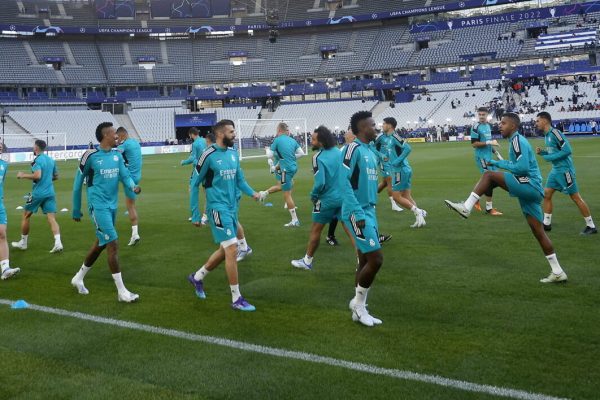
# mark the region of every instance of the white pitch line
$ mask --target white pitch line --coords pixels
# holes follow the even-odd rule
[[[444,377],[436,375],[431,375],[396,369],[383,368],[372,365],[327,357],[314,354],[264,346],[216,337],[201,335],[143,324],[54,308],[30,304],[29,309],[46,313],[87,321],[171,337],[257,353],[261,354],[343,368],[350,370],[399,379],[427,383],[464,391],[487,394],[514,399],[529,400],[569,400],[564,398],[560,398],[521,390],[474,383]],[[11,305],[13,301],[5,299],[0,299],[0,304]]]

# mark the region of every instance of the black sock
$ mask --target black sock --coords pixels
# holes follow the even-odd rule
[[[330,222],[328,230],[328,237],[335,237],[335,231],[337,227],[338,223],[338,219],[336,218],[335,218]]]

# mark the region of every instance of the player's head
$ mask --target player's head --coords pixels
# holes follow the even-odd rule
[[[44,152],[47,146],[46,142],[43,140],[37,139],[39,140],[35,140],[33,150],[34,154],[38,155]]]
[[[2,143],[4,142],[0,143],[0,154],[1,154],[5,153],[6,149],[6,147],[4,143]]]
[[[486,123],[488,122],[488,118],[489,112],[488,108],[484,107],[479,107],[477,110],[478,117],[478,121],[481,123]]]
[[[116,131],[117,134],[121,143],[128,138],[128,133],[126,129],[127,128],[120,126]]]
[[[311,142],[313,150],[318,150],[322,148],[327,150],[333,148],[336,143],[335,139],[331,131],[325,126],[321,125],[321,126],[317,127],[313,133],[311,138],[313,142]]]
[[[215,134],[211,132],[208,132],[205,138],[207,146],[210,146],[216,143]]]
[[[289,126],[284,122],[280,122],[277,126],[277,134],[278,136],[282,134],[288,134],[289,132]]]
[[[234,126],[230,120],[220,120],[213,128],[213,132],[215,136],[215,143],[220,146],[229,148],[234,146],[234,142],[236,135]]]
[[[344,135],[344,139],[346,144],[350,144],[351,143],[356,139],[356,134],[355,136],[351,128],[352,127],[348,127],[348,128]]]
[[[383,119],[383,123],[382,127],[384,132],[386,133],[390,133],[394,131],[395,130],[397,126],[397,122],[395,118],[391,117],[387,117]]]
[[[544,133],[547,133],[552,125],[552,120],[551,115],[547,112],[541,112],[537,114],[536,123],[536,128],[540,131]]]
[[[197,128],[193,127],[188,130],[188,135],[191,139],[195,140],[199,135],[199,132]]]
[[[499,127],[501,133],[504,138],[510,137],[513,133],[518,131],[520,126],[520,119],[518,115],[514,113],[504,113],[502,116]]]
[[[115,128],[111,122],[103,122],[97,126],[95,134],[98,142],[106,147],[117,147],[118,137]]]
[[[376,127],[376,123],[372,117],[372,113],[368,111],[360,111],[352,115],[351,120],[351,128],[356,137],[364,143],[368,143],[375,140],[377,134]]]

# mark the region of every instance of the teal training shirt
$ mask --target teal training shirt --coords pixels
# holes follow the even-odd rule
[[[236,151],[228,148],[222,148],[214,144],[206,149],[203,153],[196,167],[192,176],[191,191],[198,192],[198,187],[202,184],[206,191],[207,208],[222,211],[238,212],[238,193],[240,191],[249,196],[253,195],[254,191],[247,183],[240,165],[238,155]],[[197,194],[193,193],[197,197]]]
[[[491,128],[490,124],[486,123],[477,123],[472,127],[471,132],[471,143],[479,141],[484,143],[489,140],[492,140]],[[493,152],[491,144],[484,147],[479,147],[474,149],[474,154],[476,159],[491,160]]]
[[[41,171],[41,178],[38,180],[33,182],[32,196],[36,198],[42,198],[55,196],[55,192],[53,182],[53,177],[58,174],[55,161],[44,153],[42,153],[35,158],[31,165],[31,172]]]
[[[543,195],[544,191],[542,184],[542,176],[533,150],[526,138],[517,131],[508,139],[510,143],[509,154],[509,160],[491,160],[492,165],[495,165],[512,173],[519,182],[524,183],[529,183],[539,192]]]
[[[202,154],[206,148],[206,140],[203,138],[198,136],[192,144],[192,148],[189,157],[181,162],[181,165],[187,165],[191,164],[194,169],[196,165]]]
[[[9,164],[5,161],[0,159],[0,208],[4,208],[3,198],[4,188],[4,183]]]
[[[313,164],[314,182],[312,190],[310,194],[312,201],[321,201],[322,207],[329,208],[341,207],[342,203],[342,195],[339,184],[342,165],[341,160],[340,151],[335,147],[321,150],[313,156]]]
[[[399,172],[403,169],[410,168],[410,165],[408,161],[408,156],[413,151],[411,147],[399,134],[395,133],[391,136],[392,140],[390,162],[389,162],[392,167],[393,172]]]
[[[355,141],[346,146],[342,154],[342,171],[340,174],[341,181],[340,186],[343,194],[343,218],[348,220],[352,213],[357,221],[364,219],[364,209],[376,206],[377,200],[378,174],[377,169],[377,157],[370,148],[370,145],[362,142],[357,138]]]
[[[550,131],[545,134],[545,143],[546,147],[540,154],[545,160],[552,163],[554,171],[561,173],[569,171],[575,172],[575,169],[572,158],[572,150],[569,142],[566,138],[563,132],[561,132],[557,129],[551,127]]]
[[[74,182],[73,193],[73,218],[81,218],[81,193],[84,182],[87,188],[87,194],[88,206],[97,209],[117,209],[119,181],[132,190],[135,188],[135,184],[130,175],[129,171],[126,167],[121,153],[117,149],[105,150],[100,148],[86,151],[81,158]]]
[[[375,141],[375,149],[379,154],[375,153],[380,157],[380,162],[385,165],[389,163],[393,141],[392,137],[393,133],[392,134],[382,133],[377,138]],[[387,157],[387,161],[383,159]]]
[[[275,138],[271,146],[271,149],[276,157],[276,161],[278,161],[281,169],[293,173],[297,171],[296,151],[300,146],[296,140],[285,134],[283,134]]]
[[[118,148],[121,152],[126,166],[130,172],[131,176],[141,180],[143,161],[141,147],[139,143],[135,140],[131,138],[127,138]]]

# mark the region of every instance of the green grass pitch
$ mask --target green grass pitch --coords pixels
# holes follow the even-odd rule
[[[43,215],[33,216],[28,251],[11,251],[11,265],[23,268],[19,277],[0,283],[0,297],[189,332],[299,351],[385,367],[575,399],[597,399],[600,392],[600,237],[580,237],[584,222],[568,196],[556,194],[552,238],[560,261],[570,278],[566,285],[548,286],[537,283],[550,269],[519,210],[517,201],[499,189],[495,191],[495,206],[506,214],[502,218],[475,214],[466,222],[444,206],[443,199],[464,200],[479,177],[469,143],[415,144],[410,159],[413,169],[413,198],[429,213],[426,229],[412,230],[412,212],[392,213],[387,196],[381,195],[378,215],[381,232],[394,234],[391,242],[384,244],[384,264],[369,296],[370,310],[385,322],[381,327],[367,328],[352,322],[346,305],[353,295],[354,254],[340,226],[340,247],[332,248],[322,242],[312,272],[294,270],[289,261],[303,256],[310,226],[309,192],[312,182],[309,157],[302,159],[294,190],[302,226],[296,230],[282,227],[289,219],[280,194],[271,195],[272,209],[244,198],[240,218],[255,254],[239,265],[242,294],[258,307],[255,313],[235,313],[229,308],[230,298],[223,266],[206,278],[207,300],[197,300],[185,276],[200,267],[215,247],[208,228],[195,228],[189,224],[187,186],[190,168],[177,166],[183,155],[150,156],[145,159],[139,204],[141,242],[135,249],[126,247],[131,232],[122,201],[119,212],[120,256],[126,286],[141,296],[139,304],[119,304],[104,254],[85,279],[91,295],[79,296],[69,284],[95,236],[87,213],[81,224],[70,220],[70,213],[59,214],[65,253],[50,256],[53,239]],[[103,398],[167,399],[363,398],[410,399],[488,399],[492,396],[241,351],[26,310],[12,310],[3,304],[0,308],[0,399]],[[600,139],[572,139],[580,191],[600,223]],[[9,241],[19,239],[20,211],[16,210],[31,184],[16,179],[16,171],[28,169],[28,165],[11,165],[6,181],[4,202],[9,213]],[[243,161],[246,178],[256,191],[274,183],[264,159]],[[71,209],[71,188],[76,162],[59,162],[61,178],[57,183],[58,206]],[[550,165],[540,161],[545,178]]]

